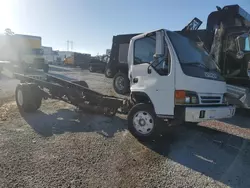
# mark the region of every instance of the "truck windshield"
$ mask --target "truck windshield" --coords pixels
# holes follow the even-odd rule
[[[198,66],[206,70],[207,71],[219,71],[218,66],[217,68],[216,64],[208,53],[203,48],[199,46],[193,41],[175,32],[167,31],[168,35],[174,47],[180,62],[181,66]]]

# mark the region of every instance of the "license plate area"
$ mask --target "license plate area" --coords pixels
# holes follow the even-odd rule
[[[215,114],[216,110],[200,110],[199,117],[201,119],[202,119],[206,118],[211,119],[215,118]]]
[[[205,112],[205,110],[201,110],[199,114],[199,118],[202,119],[205,117],[206,110]]]

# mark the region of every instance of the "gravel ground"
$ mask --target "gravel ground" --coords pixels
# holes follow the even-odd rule
[[[197,126],[188,125],[176,127],[165,136],[150,143],[139,143],[127,130],[125,116],[116,116],[112,118],[97,115],[76,113],[74,107],[66,103],[54,100],[45,100],[39,112],[28,114],[20,114],[13,99],[15,81],[10,78],[3,82],[9,82],[7,89],[1,85],[2,81],[0,79],[0,90],[11,93],[5,97],[0,92],[0,110],[1,114],[0,119],[0,187],[29,187],[33,188],[40,187],[250,187],[250,181],[248,177],[250,170],[250,143],[249,118],[242,113],[227,121],[210,121]],[[105,78],[102,74],[83,72],[74,72],[53,72],[57,74],[61,74],[80,79],[85,79],[93,89],[106,94],[115,94],[112,90],[112,80]]]

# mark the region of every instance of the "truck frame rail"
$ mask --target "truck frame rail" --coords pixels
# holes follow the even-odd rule
[[[118,112],[118,108],[120,113],[125,113],[125,108],[126,101],[123,99],[111,96],[104,95],[93,90],[89,89],[87,83],[84,81],[68,81],[52,75],[47,74],[43,77],[14,73],[14,77],[19,80],[23,84],[34,84],[38,87],[39,95],[44,99],[48,99],[48,98],[60,100],[64,101],[77,107],[81,110],[96,113],[98,113],[110,116],[114,115]]]

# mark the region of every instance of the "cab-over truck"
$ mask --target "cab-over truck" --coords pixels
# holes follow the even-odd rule
[[[127,114],[128,128],[131,133],[140,140],[151,139],[162,133],[162,127],[170,124],[174,124],[186,122],[199,122],[213,119],[230,118],[235,114],[235,107],[227,104],[226,97],[226,84],[215,63],[206,51],[191,40],[175,32],[163,29],[147,33],[141,34],[134,37],[130,40],[127,59],[128,61],[128,73],[130,81],[130,97],[125,99],[104,95],[88,88],[86,82],[73,80],[71,81],[63,80],[48,74],[43,78],[37,78],[16,74],[16,78],[20,79],[21,83],[16,87],[16,102],[20,110],[28,112],[37,110],[40,107],[42,99],[52,98],[62,100],[74,105],[83,110],[98,112],[107,115],[114,115],[117,113],[122,113]],[[162,123],[162,119],[167,120],[168,124]],[[188,50],[189,57],[182,49]],[[209,76],[210,72],[214,74],[214,78]],[[190,70],[195,68],[195,72]]]

